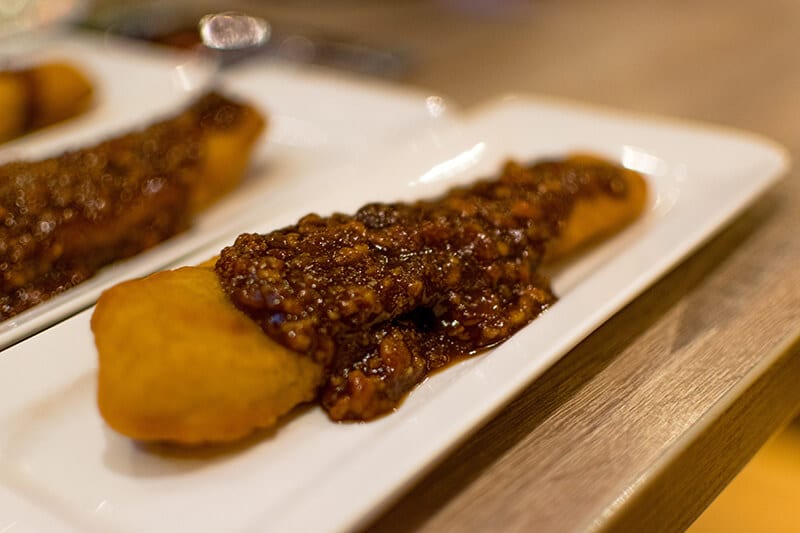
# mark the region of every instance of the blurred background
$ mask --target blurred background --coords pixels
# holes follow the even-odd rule
[[[225,1],[45,0],[44,15],[74,14],[74,24],[182,47],[197,46],[196,22],[203,13],[233,9],[264,17],[271,25],[272,37],[263,51],[227,54],[224,61],[287,61],[425,88],[465,108],[508,92],[531,92],[639,112],[711,122],[758,132],[786,145],[793,154],[800,153],[800,41],[797,30],[800,19],[800,2],[793,0],[707,0],[703,2],[639,0],[403,0],[371,2],[365,0]],[[772,439],[691,528],[695,531],[800,531],[800,426],[796,423]],[[23,12],[34,13],[32,0],[0,0],[2,15],[8,18]],[[787,184],[781,190],[782,199],[798,192],[796,184]],[[792,239],[771,250],[776,253],[799,246]],[[773,232],[768,223],[756,233]]]

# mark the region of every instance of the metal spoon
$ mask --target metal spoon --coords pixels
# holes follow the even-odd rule
[[[237,12],[223,12],[203,16],[198,23],[201,40],[206,47],[217,50],[239,50],[261,46],[267,42],[271,34],[271,28],[268,22],[261,18]]]

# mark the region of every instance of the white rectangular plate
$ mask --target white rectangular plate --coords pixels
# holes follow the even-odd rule
[[[493,172],[509,156],[528,160],[590,150],[646,173],[653,193],[645,216],[625,231],[557,273],[554,283],[562,298],[553,308],[494,350],[435,375],[415,390],[396,413],[367,424],[332,424],[318,408],[302,409],[272,431],[230,448],[182,452],[142,447],[106,428],[94,405],[96,361],[87,311],[9,349],[0,358],[0,530],[13,524],[15,533],[48,527],[89,531],[312,531],[341,530],[363,524],[437,460],[566,352],[710,235],[779,177],[789,164],[782,148],[747,134],[625,115],[536,99],[506,99],[485,107],[459,123],[390,150],[374,153],[374,158],[346,171],[323,173],[313,196],[301,187],[285,189],[283,208],[261,213],[259,222],[246,229],[265,231],[291,222],[307,211],[353,210],[365,202],[425,197]],[[233,234],[186,260],[189,264],[212,255],[232,239]]]
[[[0,350],[19,340],[92,304],[103,289],[121,280],[149,273],[242,225],[242,219],[252,210],[263,214],[282,204],[281,192],[290,184],[313,190],[322,171],[362,157],[374,147],[412,130],[422,132],[447,120],[446,105],[441,98],[414,91],[321,70],[304,70],[281,64],[258,61],[223,72],[222,91],[251,103],[269,115],[270,126],[254,153],[250,173],[240,187],[200,215],[191,230],[151,250],[102,270],[97,276],[54,299],[0,324]],[[96,88],[97,103],[89,113],[0,147],[0,161],[40,158],[96,143],[118,133],[139,128],[166,115],[174,114],[206,88],[214,70],[206,57],[91,34],[54,37],[39,50],[8,61],[13,65],[47,59],[69,59],[87,70]]]

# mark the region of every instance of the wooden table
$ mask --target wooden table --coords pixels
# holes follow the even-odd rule
[[[790,418],[800,404],[800,177],[796,170],[702,248],[557,363],[487,425],[475,433],[371,525],[372,530],[502,530],[557,531],[595,529],[642,531],[674,530],[687,527],[765,441]],[[555,95],[629,110],[708,121],[756,131],[783,143],[800,159],[800,1],[725,0],[662,2],[634,0],[503,1],[504,9],[490,9],[491,1],[306,2],[251,2],[249,8],[279,21],[296,21],[406,51],[412,65],[400,82],[428,88],[467,108],[500,93],[519,91]]]

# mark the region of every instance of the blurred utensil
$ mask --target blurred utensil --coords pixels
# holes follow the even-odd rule
[[[203,14],[203,7],[184,3],[146,2],[142,4],[91,11],[81,24],[92,29],[111,32],[124,36],[185,48],[190,48],[202,43],[211,49],[223,49],[216,55],[223,66],[256,57],[263,57],[296,63],[320,65],[359,73],[387,78],[400,78],[408,71],[410,63],[408,54],[401,51],[373,45],[345,35],[324,30],[308,25],[270,19],[266,20],[244,15],[264,22],[265,26],[253,25],[253,21],[243,21],[229,13],[222,13],[203,23],[209,26],[218,24],[224,29],[255,38],[262,32],[265,38],[258,46],[248,46],[238,50],[229,46],[217,47],[208,45],[197,28],[197,22]],[[214,41],[224,45],[224,38],[219,40],[215,36]]]
[[[206,47],[217,50],[242,50],[261,46],[269,40],[271,29],[269,23],[261,18],[237,12],[223,12],[203,16],[198,24],[201,41]]]

